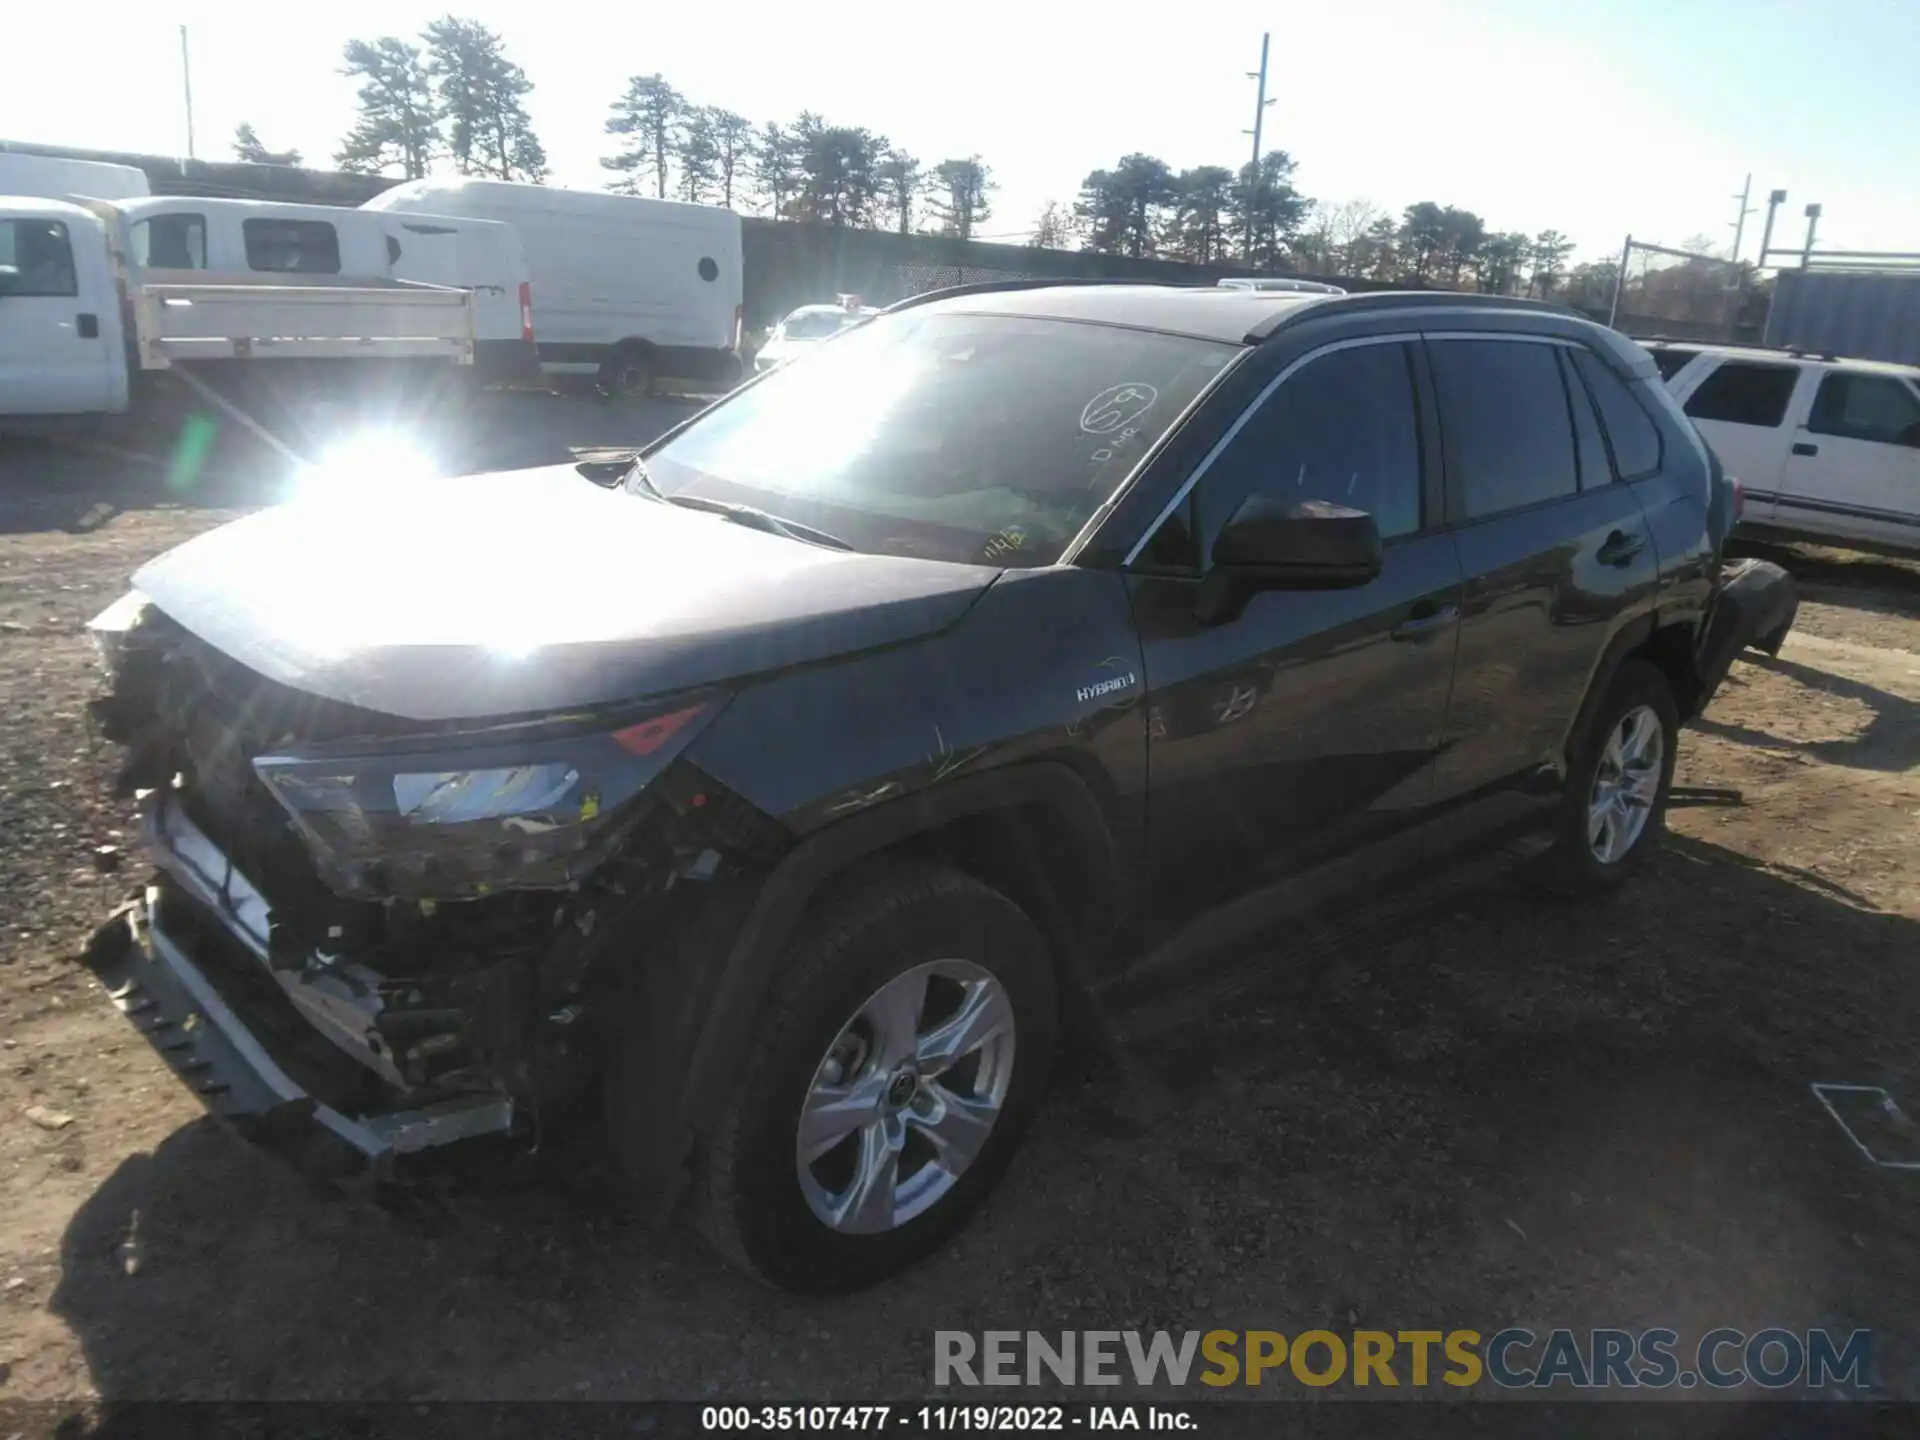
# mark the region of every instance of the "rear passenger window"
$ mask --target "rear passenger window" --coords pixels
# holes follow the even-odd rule
[[[1797,367],[1740,361],[1727,361],[1718,366],[1699,386],[1685,404],[1685,414],[1694,419],[1772,428],[1780,425],[1799,374]]]
[[[1219,530],[1249,494],[1260,492],[1282,500],[1322,499],[1371,513],[1384,540],[1413,533],[1421,524],[1421,475],[1418,420],[1406,345],[1385,343],[1331,351],[1308,361],[1260,406],[1206,473],[1198,489],[1202,555],[1208,555]]]
[[[1823,377],[1807,427],[1813,433],[1887,444],[1920,446],[1920,396],[1894,377],[1835,372]]]
[[[243,221],[243,233],[247,262],[251,270],[284,273],[339,273],[341,266],[338,240],[333,224],[318,221],[257,218]]]
[[[155,216],[138,221],[131,227],[130,240],[133,262],[140,268],[202,270],[207,268],[205,219],[199,214],[169,214]]]
[[[1575,441],[1555,346],[1506,340],[1449,340],[1428,342],[1449,467],[1466,519],[1476,519],[1578,493]]]
[[[1657,428],[1625,382],[1591,351],[1581,348],[1572,351],[1575,367],[1598,408],[1611,450],[1617,477],[1626,480],[1642,479],[1659,471],[1662,463],[1662,442]]]
[[[76,270],[66,225],[60,221],[23,218],[0,221],[0,300],[9,295],[24,298],[62,298],[78,295]]]

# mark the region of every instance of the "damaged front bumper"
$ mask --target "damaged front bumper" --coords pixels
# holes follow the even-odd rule
[[[379,977],[328,955],[298,970],[269,964],[272,919],[266,898],[163,791],[143,802],[142,837],[161,875],[128,910],[124,942],[97,947],[96,971],[117,1006],[212,1112],[248,1138],[316,1173],[396,1179],[402,1158],[461,1141],[512,1132],[517,1112],[513,1097],[501,1090],[411,1095],[378,1035]]]

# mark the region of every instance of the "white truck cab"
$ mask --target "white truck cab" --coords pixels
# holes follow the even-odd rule
[[[14,422],[129,412],[171,371],[190,386],[213,374],[242,381],[275,370],[291,381],[317,379],[316,361],[334,378],[390,378],[450,364],[471,378],[475,355],[474,295],[468,289],[391,279],[350,282],[333,274],[285,273],[263,277],[189,273],[195,266],[147,267],[129,263],[126,215],[114,202],[0,195],[0,416]]]
[[[1920,554],[1920,368],[1806,352],[1645,340],[1673,396],[1745,491],[1741,530],[1774,537],[1901,554]]]
[[[127,407],[129,375],[120,291],[110,258],[108,227],[99,216],[81,205],[53,199],[0,197],[0,413],[66,415],[118,411]]]

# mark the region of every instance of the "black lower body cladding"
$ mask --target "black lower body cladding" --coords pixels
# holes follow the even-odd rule
[[[1714,607],[1699,654],[1702,705],[1715,692],[1741,651],[1752,646],[1776,656],[1797,617],[1798,593],[1793,576],[1777,564],[1756,558],[1729,562],[1722,573]]]

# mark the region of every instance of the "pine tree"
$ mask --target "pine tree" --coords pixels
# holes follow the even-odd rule
[[[523,70],[506,58],[502,36],[476,21],[448,16],[429,24],[424,34],[439,113],[446,128],[448,148],[460,173],[510,180],[541,181],[547,176],[547,160],[523,103],[533,86]]]
[[[640,193],[640,176],[650,172],[656,198],[666,197],[669,179],[669,159],[677,146],[687,107],[681,94],[657,74],[631,77],[623,95],[614,103],[605,127],[610,135],[630,137],[623,149],[601,160],[603,167],[621,175],[612,188],[631,194]]]
[[[300,166],[302,158],[301,153],[298,149],[278,152],[268,150],[259,139],[253,126],[247,122],[242,122],[236,127],[233,144],[233,149],[236,159],[244,163],[284,166]]]
[[[351,40],[344,46],[342,74],[362,81],[357,97],[359,116],[334,157],[341,169],[361,173],[381,173],[397,167],[408,180],[424,177],[441,147],[435,124],[435,105],[431,82],[420,48],[391,35],[371,41]]]

